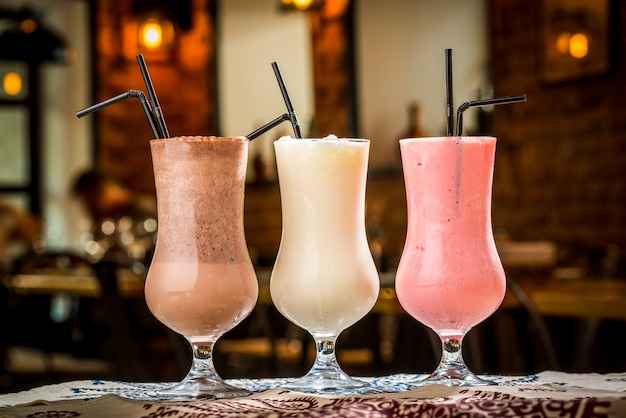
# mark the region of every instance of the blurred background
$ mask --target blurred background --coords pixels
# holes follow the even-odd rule
[[[513,288],[498,313],[468,335],[467,360],[476,372],[527,373],[544,369],[615,371],[625,369],[626,355],[613,348],[615,335],[623,334],[626,317],[626,278],[623,249],[626,244],[626,147],[623,143],[626,73],[624,67],[626,7],[618,0],[312,0],[0,0],[0,255],[2,279],[0,321],[0,391],[78,376],[148,380],[179,380],[189,364],[186,344],[154,320],[143,303],[142,285],[155,237],[154,187],[148,141],[152,135],[141,106],[130,99],[78,120],[75,111],[131,89],[145,90],[135,55],[144,53],[171,135],[246,135],[286,111],[270,63],[278,60],[305,135],[361,137],[371,139],[366,221],[372,251],[381,272],[382,295],[373,313],[342,335],[340,361],[350,373],[431,372],[440,351],[430,332],[399,310],[393,291],[393,275],[404,244],[407,211],[397,140],[411,136],[445,134],[445,47],[453,50],[454,106],[473,100],[527,93],[527,103],[465,111],[464,134],[497,136],[498,140],[493,196],[493,225],[501,256]],[[280,201],[272,141],[291,132],[286,123],[251,142],[245,217],[247,239],[263,291],[252,317],[217,344],[216,358],[223,377],[295,375],[309,369],[308,336],[282,319],[264,291],[280,240]]]

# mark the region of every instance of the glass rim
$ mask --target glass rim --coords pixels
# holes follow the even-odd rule
[[[421,142],[435,142],[454,141],[458,140],[471,142],[486,141],[497,141],[497,137],[490,135],[472,135],[464,136],[443,136],[421,137],[413,137],[403,138],[399,140],[400,143]]]
[[[225,136],[199,135],[182,135],[165,138],[155,138],[150,140],[149,143],[168,142],[185,142],[189,143],[196,142],[200,143],[201,142],[235,142],[239,141],[244,142],[249,142],[250,140],[243,136]]]
[[[309,143],[318,142],[330,143],[335,142],[346,142],[367,143],[372,142],[368,139],[364,138],[354,138],[332,137],[322,137],[316,138],[312,137],[308,138],[296,138],[288,136],[283,136],[273,141],[276,143],[278,142],[283,143],[292,143],[300,141],[311,142]]]

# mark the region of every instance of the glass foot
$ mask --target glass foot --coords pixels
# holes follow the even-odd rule
[[[372,393],[376,391],[366,382],[352,378],[342,371],[338,370],[328,371],[329,370],[319,371],[312,370],[304,376],[281,386],[282,388],[294,391],[309,393],[338,393],[342,392],[354,394]]]
[[[354,379],[349,376],[342,370],[337,361],[335,351],[335,344],[338,334],[321,336],[313,333],[317,351],[315,361],[308,373],[304,376],[282,385],[281,388],[299,392],[310,393],[355,394],[376,393],[381,391],[375,389],[368,383],[360,380]]]
[[[157,397],[161,399],[185,401],[186,400],[209,399],[224,399],[245,396],[252,394],[248,390],[232,386],[220,380],[200,377],[185,379],[179,383],[167,388],[157,391]]]
[[[482,386],[497,385],[496,382],[480,378],[465,367],[453,368],[444,368],[440,367],[433,372],[430,376],[416,382],[412,382],[410,386],[419,387],[434,384],[438,384],[448,386]]]

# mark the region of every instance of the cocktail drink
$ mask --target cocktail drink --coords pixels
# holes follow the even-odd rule
[[[448,137],[435,138],[413,138],[400,140],[400,145],[408,208],[408,226],[405,245],[397,271],[395,286],[399,302],[410,315],[436,332],[442,340],[443,352],[441,361],[434,373],[421,383],[436,383],[454,386],[491,384],[469,371],[463,362],[461,345],[464,336],[470,329],[491,315],[501,304],[506,288],[504,271],[496,249],[491,222],[491,197],[496,141],[493,137]]]
[[[327,138],[319,139],[296,139],[284,137],[274,142],[282,205],[282,235],[278,255],[271,275],[270,288],[273,303],[287,319],[311,333],[316,343],[317,353],[314,365],[306,375],[288,384],[286,388],[308,392],[324,392],[365,387],[369,384],[351,378],[341,370],[336,360],[335,343],[340,332],[357,322],[369,312],[376,301],[379,289],[378,274],[367,243],[364,218],[365,191],[369,150],[369,140]]]
[[[146,279],[145,295],[148,306],[155,317],[168,327],[184,336],[192,344],[193,364],[187,376],[179,384],[160,392],[160,396],[177,399],[220,398],[247,395],[247,391],[226,384],[217,373],[212,362],[212,346],[223,333],[233,328],[249,314],[257,301],[258,285],[254,269],[246,246],[243,225],[244,191],[246,172],[248,140],[242,137],[229,138],[211,137],[178,137],[150,141],[157,197],[158,215],[158,232],[155,253]]]

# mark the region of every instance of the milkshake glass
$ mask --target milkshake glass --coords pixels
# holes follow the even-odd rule
[[[212,359],[213,345],[220,336],[240,323],[252,310],[257,300],[258,285],[245,240],[243,225],[244,191],[249,140],[242,137],[227,138],[213,137],[176,137],[150,141],[157,197],[158,215],[158,232],[155,253],[146,279],[145,294],[147,304],[154,316],[168,327],[184,336],[192,345],[193,363],[187,376],[178,384],[159,393],[161,397],[173,399],[212,399],[248,395],[247,391],[226,384],[216,372]]]
[[[379,289],[378,274],[367,242],[364,218],[365,192],[370,141],[359,139],[340,139],[333,137],[318,139],[296,139],[285,137],[274,142],[282,205],[282,233],[280,247],[271,276],[270,286],[271,296],[276,307],[287,319],[311,333],[315,341],[317,351],[315,363],[306,375],[286,385],[288,389],[309,392],[329,392],[346,389],[367,391],[368,384],[351,378],[341,370],[336,360],[335,343],[340,332],[357,322],[369,312],[376,301]]]
[[[506,288],[504,271],[496,249],[491,222],[491,200],[496,141],[493,137],[448,137],[434,138],[409,138],[400,141],[400,147],[408,207],[408,226],[405,244],[395,279],[395,286],[399,302],[410,315],[436,332],[442,341],[443,353],[440,364],[433,374],[417,384],[437,383],[452,386],[486,385],[492,383],[478,377],[468,370],[462,358],[462,339],[470,329],[491,315],[501,304]]]

